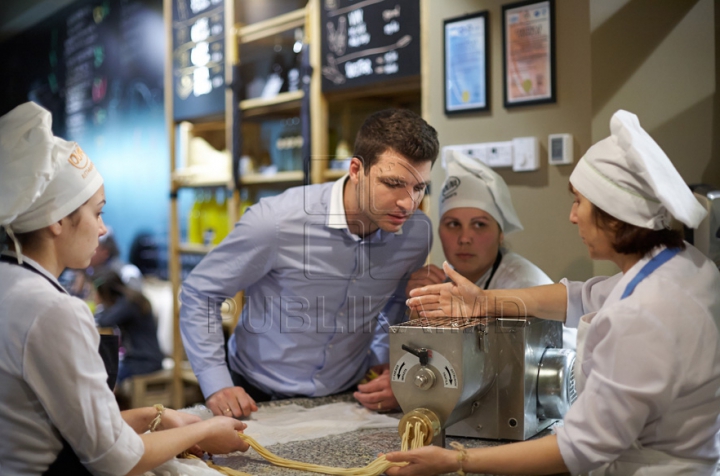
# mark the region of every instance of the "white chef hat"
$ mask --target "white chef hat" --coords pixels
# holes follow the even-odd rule
[[[504,234],[524,230],[513,206],[509,190],[503,179],[490,168],[478,160],[469,157],[455,150],[449,150],[446,159],[446,167],[447,177],[443,185],[440,198],[440,217],[447,211],[456,208],[478,208],[488,213],[496,220]]]
[[[52,121],[50,112],[31,102],[19,106],[0,118],[0,224],[15,242],[20,262],[23,258],[15,234],[28,232],[44,228],[68,215],[83,204],[101,187],[103,180],[93,164],[78,145],[53,136],[51,127]]]
[[[701,206],[661,148],[640,125],[637,115],[619,109],[610,120],[611,136],[593,145],[578,163],[570,177],[570,181],[574,188],[596,206],[619,220],[639,227],[657,230],[668,227],[672,216],[692,229],[697,227],[708,212]]]

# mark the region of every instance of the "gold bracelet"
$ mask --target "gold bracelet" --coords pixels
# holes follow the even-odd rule
[[[460,468],[456,472],[461,476],[465,476],[465,472],[463,468],[464,464],[467,459],[467,451],[463,444],[454,441],[449,444],[452,448],[458,451],[457,460],[460,464]]]
[[[148,427],[150,432],[154,432],[160,424],[162,420],[162,416],[164,412],[165,408],[162,404],[156,404],[152,406],[156,409],[157,413],[153,420],[150,423]]]

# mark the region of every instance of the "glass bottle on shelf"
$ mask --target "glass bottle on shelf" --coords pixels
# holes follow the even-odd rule
[[[281,92],[287,91],[287,72],[283,56],[283,51],[282,44],[278,41],[273,48],[274,52],[267,80],[263,89],[262,98],[269,99],[274,97]]]
[[[243,188],[240,192],[240,217],[244,214],[248,207],[252,205],[252,203],[249,198],[249,191],[247,188]]]
[[[203,244],[202,212],[202,209],[204,198],[203,190],[196,190],[194,201],[189,213],[188,220],[188,227],[187,242],[194,244]]]
[[[277,150],[279,166],[279,170],[284,171],[302,170],[302,151],[303,139],[301,134],[300,121],[299,117],[293,117],[283,121],[282,130],[275,144]]]
[[[301,78],[301,73],[302,53],[304,32],[302,28],[296,28],[294,32],[295,40],[293,47],[293,63],[287,74],[288,91],[292,92],[302,89]]]
[[[299,117],[294,117],[289,121],[291,122],[290,126],[291,136],[290,142],[291,170],[303,170],[303,159],[302,155],[303,139]]]
[[[215,206],[217,211],[216,235],[213,244],[215,245],[219,244],[227,235],[229,232],[229,219],[228,210],[227,191],[223,189],[218,192],[221,198],[219,201],[216,194]]]
[[[212,191],[206,191],[206,198],[203,203],[202,212],[203,245],[208,246],[212,245],[214,243],[217,233],[217,226],[218,216],[217,209],[215,205],[216,201]]]

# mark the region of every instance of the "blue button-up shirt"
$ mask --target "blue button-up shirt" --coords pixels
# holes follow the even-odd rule
[[[180,325],[187,354],[206,398],[219,390],[233,385],[225,360],[218,303],[242,290],[246,290],[241,318],[228,343],[229,366],[260,389],[275,396],[323,396],[345,390],[358,382],[371,366],[388,362],[388,327],[404,318],[405,286],[410,273],[422,266],[432,244],[432,226],[426,215],[418,210],[404,225],[400,233],[390,233],[380,230],[361,238],[349,231],[343,203],[343,189],[347,176],[336,182],[289,189],[277,197],[267,198],[249,208],[226,239],[203,259],[184,282],[181,297]]]

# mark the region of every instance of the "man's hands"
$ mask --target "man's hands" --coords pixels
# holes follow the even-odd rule
[[[242,431],[246,428],[245,424],[232,418],[218,416],[202,423],[209,425],[208,436],[199,442],[198,446],[204,451],[211,454],[225,454],[237,451],[246,451],[249,446],[246,442],[239,437],[237,433]]]
[[[452,282],[424,286],[416,289],[409,293],[411,297],[407,302],[408,306],[422,317],[435,318],[448,317],[467,318],[488,315],[490,308],[487,296],[483,290],[451,268],[448,263],[444,262],[443,267],[445,274],[450,278]]]
[[[248,416],[253,412],[258,410],[256,403],[241,387],[227,387],[216,392],[209,397],[206,402],[206,406],[212,411],[214,415],[230,417],[237,417]]]
[[[398,407],[399,405],[393,394],[390,384],[390,375],[389,364],[374,366],[370,370],[380,375],[368,383],[358,385],[358,391],[353,394],[358,402],[368,409],[376,411],[385,411],[392,410]]]
[[[406,289],[406,296],[409,296],[411,291],[418,288],[430,285],[445,283],[446,277],[445,272],[441,269],[434,265],[430,264],[423,267],[411,274]]]

